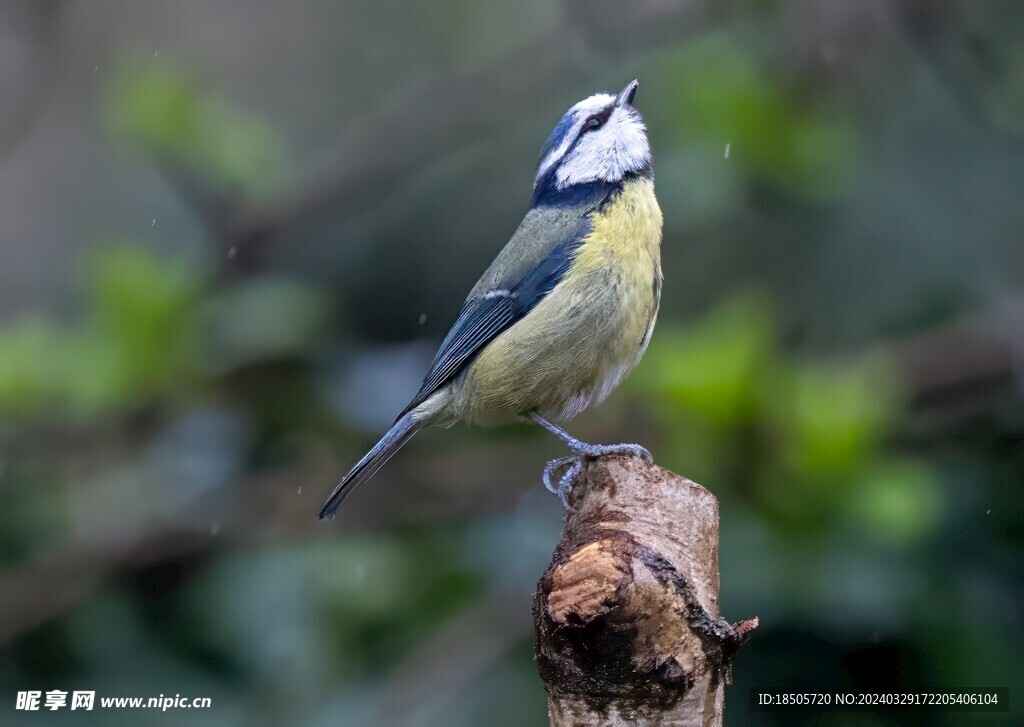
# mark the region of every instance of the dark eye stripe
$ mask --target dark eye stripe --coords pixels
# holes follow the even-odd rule
[[[615,106],[609,106],[609,107],[596,114],[589,117],[582,127],[582,131],[599,128],[605,124],[609,118]]]

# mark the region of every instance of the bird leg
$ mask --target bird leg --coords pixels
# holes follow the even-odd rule
[[[580,474],[586,460],[609,455],[624,454],[633,457],[639,457],[650,463],[654,459],[647,449],[638,444],[627,443],[608,445],[598,445],[586,443],[573,437],[560,427],[548,421],[536,413],[530,413],[529,418],[536,422],[563,441],[575,456],[558,458],[547,462],[543,472],[543,481],[546,489],[559,496],[566,510],[573,511],[568,501],[575,478]],[[567,467],[560,478],[557,486],[552,486],[552,478],[564,467]]]
[[[635,457],[640,457],[649,462],[653,462],[653,457],[647,449],[638,444],[626,443],[607,445],[590,444],[577,439],[555,424],[548,421],[536,413],[530,413],[529,418],[536,422],[563,441],[578,458],[596,458],[609,455],[624,454]]]

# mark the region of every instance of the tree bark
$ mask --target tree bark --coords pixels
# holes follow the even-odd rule
[[[538,667],[549,696],[549,714],[552,727],[577,727],[593,725],[722,725],[724,684],[730,679],[731,660],[738,647],[757,624],[757,618],[732,625],[720,618],[718,607],[718,501],[710,492],[692,481],[636,458],[605,458],[591,462],[574,484],[574,511],[567,514],[562,538],[538,586],[534,606]]]

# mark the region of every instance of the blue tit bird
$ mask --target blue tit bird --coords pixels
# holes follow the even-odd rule
[[[573,455],[549,461],[543,471],[543,482],[570,509],[571,486],[587,459],[616,453],[652,459],[648,451],[637,444],[593,445],[577,440],[557,425],[602,402],[639,362],[651,338],[659,306],[663,278],[660,261],[663,216],[655,196],[651,150],[644,121],[632,103],[639,84],[635,79],[617,95],[597,94],[577,103],[562,117],[542,149],[528,212],[509,242],[471,290],[453,326],[438,351],[420,389],[390,429],[338,484],[319,514],[330,518],[345,497],[379,470],[421,428],[436,425],[449,426],[458,421],[486,424],[515,419],[534,421],[561,439]]]

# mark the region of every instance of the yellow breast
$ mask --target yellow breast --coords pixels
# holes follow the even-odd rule
[[[663,217],[655,195],[653,180],[639,179],[626,182],[620,195],[595,217],[591,233],[580,249],[569,272],[569,287],[585,287],[591,282],[611,275],[613,289],[607,299],[595,305],[605,316],[604,336],[597,336],[597,343],[603,350],[594,373],[591,396],[593,403],[600,403],[628,374],[640,360],[649,342],[657,316],[663,276],[660,261]]]
[[[585,275],[596,269],[613,265],[617,267],[622,266],[624,271],[651,273],[654,267],[660,279],[660,246],[662,234],[663,216],[655,195],[653,180],[637,179],[625,182],[622,192],[599,213],[593,218],[592,231],[578,251],[568,275]]]

